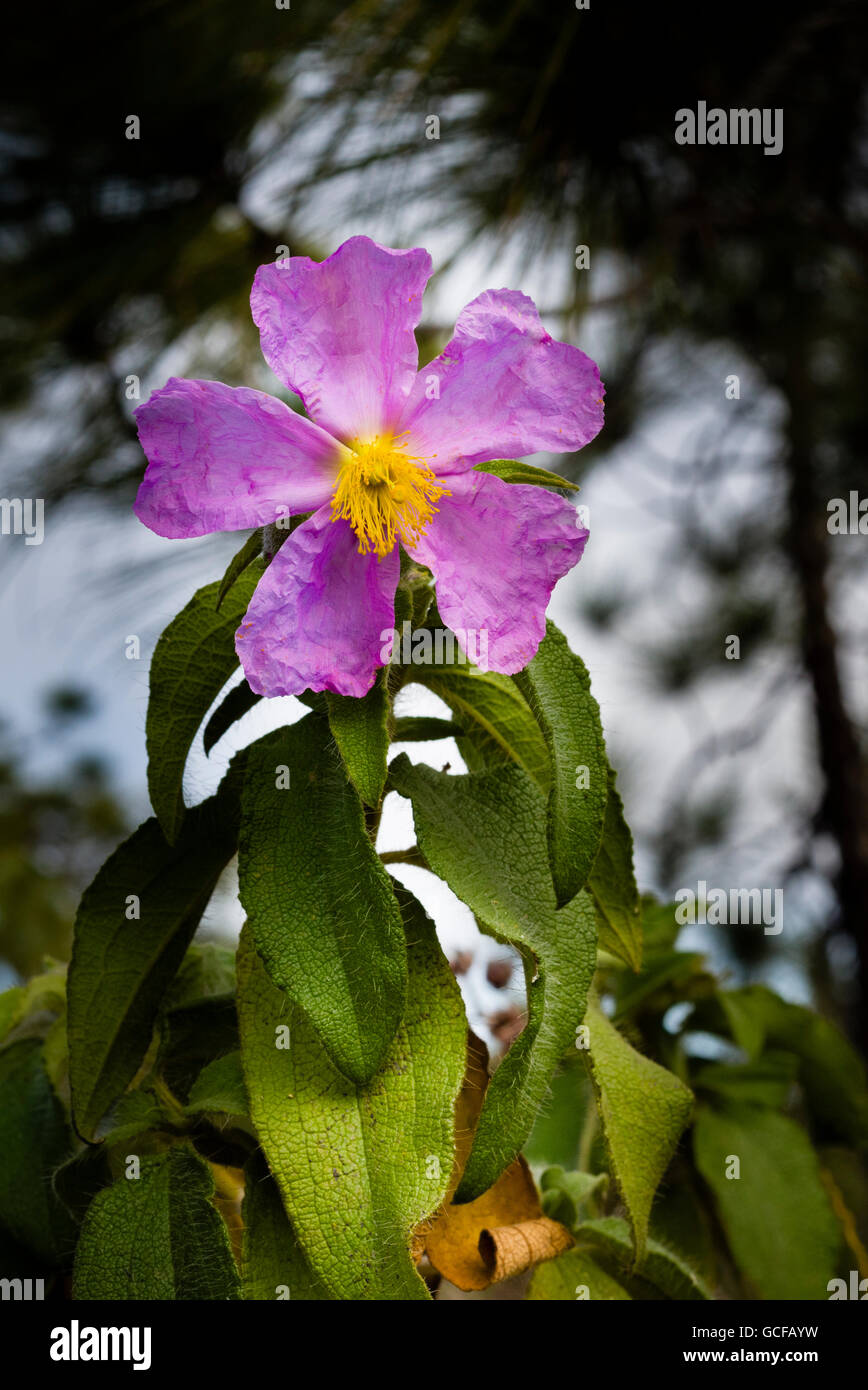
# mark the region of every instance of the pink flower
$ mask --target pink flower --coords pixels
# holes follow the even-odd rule
[[[326,690],[359,697],[368,691],[382,662],[383,634],[393,628],[400,546],[435,575],[439,612],[449,628],[486,634],[489,669],[514,674],[531,660],[544,634],[544,614],[554,584],[580,559],[588,535],[567,500],[537,486],[510,484],[473,468],[484,461],[579,449],[602,428],[602,387],[596,366],[583,352],[549,337],[530,298],[510,290],[487,290],[462,311],[453,338],[438,358],[419,371],[415,334],[432,260],[423,249],[393,250],[354,236],[321,264],[302,256],[258,268],[250,300],[265,358],[282,383],[301,398],[310,419],[258,390],[173,378],[136,411],[139,436],[149,463],[134,506],[141,521],[160,535],[176,538],[268,525],[292,514],[312,513],[280,547],[260,581],[237,635],[237,650],[251,689],[268,696]]]

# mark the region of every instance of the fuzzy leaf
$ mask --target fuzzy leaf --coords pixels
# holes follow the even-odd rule
[[[466,1027],[459,989],[437,943],[433,925],[409,893],[401,892],[408,942],[409,984],[405,1014],[380,1071],[365,1085],[354,1084],[333,1065],[304,1014],[272,982],[255,951],[252,930],[245,926],[238,955],[238,1003],[244,1068],[254,1123],[289,1217],[311,1271],[337,1300],[427,1299],[427,1292],[410,1255],[412,1229],[439,1207],[445,1195],[453,1160],[453,1111],[465,1069]],[[289,1027],[289,1048],[277,1047],[282,1026]]]
[[[658,1289],[670,1299],[684,1301],[710,1300],[713,1294],[683,1256],[653,1238],[648,1240],[644,1257],[639,1265],[633,1268],[634,1248],[630,1228],[627,1222],[618,1217],[608,1217],[584,1222],[579,1228],[577,1234],[582,1245],[589,1242],[601,1260],[611,1259],[616,1274],[629,1280],[633,1274]]]
[[[542,1265],[535,1271],[526,1297],[528,1301],[574,1301],[581,1296],[593,1301],[629,1301],[631,1296],[622,1285],[597,1263],[590,1251],[583,1249],[575,1249],[566,1252],[557,1259]],[[588,1290],[580,1295],[579,1290]]]
[[[175,841],[184,818],[183,775],[188,753],[206,712],[238,665],[234,636],[262,573],[262,564],[252,564],[233,584],[219,613],[216,607],[220,586],[219,581],[201,588],[167,627],[156,644],[150,671],[150,691],[146,723],[149,792],[153,808],[169,842]]]
[[[588,1005],[589,1049],[583,1054],[588,1060],[613,1172],[625,1204],[633,1231],[637,1264],[643,1259],[653,1198],[691,1114],[693,1098],[688,1088],[673,1074],[633,1049],[596,1005]]]
[[[203,732],[203,748],[206,756],[233,724],[238,721],[263,698],[251,690],[245,679],[232,688],[211,716]]]
[[[455,734],[460,754],[471,771],[484,771],[497,764],[514,763],[524,769],[547,793],[550,781],[550,759],[541,731],[524,697],[510,678],[494,672],[483,672],[471,667],[449,670],[433,667],[414,667],[412,679],[423,684],[450,707],[463,732]]]
[[[463,732],[462,726],[456,722],[429,716],[407,716],[396,718],[394,722],[394,743],[429,741],[461,736]]]
[[[240,576],[262,553],[264,528],[257,528],[251,534],[231,560],[220,582],[215,603],[215,610],[219,611],[228,593]]]
[[[76,1128],[85,1139],[92,1139],[98,1122],[134,1076],[150,1044],[159,1005],[175,975],[220,874],[234,852],[236,821],[219,793],[190,813],[175,847],[168,845],[156,820],[149,819],[111,855],[83,895],[77,916],[67,992],[70,1079]],[[139,919],[126,917],[136,909],[131,899],[138,899]]]
[[[608,1184],[607,1174],[596,1174],[580,1171],[566,1171],[560,1166],[552,1166],[543,1172],[540,1179],[543,1208],[547,1215],[572,1228],[578,1223],[580,1211],[586,1202],[595,1192],[604,1192]]]
[[[536,485],[561,492],[574,492],[578,490],[578,484],[570,481],[557,474],[520,460],[501,459],[484,462],[475,466],[475,471],[489,473],[508,483]]]
[[[192,1150],[179,1145],[155,1157],[143,1157],[138,1179],[123,1177],[95,1197],[85,1217],[76,1254],[73,1296],[78,1300],[234,1300],[241,1296],[225,1223],[211,1202],[214,1184],[210,1171]]]
[[[0,1040],[8,1036],[18,1038],[24,1031],[29,1037],[37,1033],[41,1036],[52,1027],[51,1016],[56,1020],[64,1017],[66,1001],[66,968],[55,964],[51,964],[44,972],[31,978],[22,986],[16,986],[0,996]]]
[[[593,897],[598,919],[599,945],[638,971],[642,963],[643,932],[639,896],[633,869],[633,839],[624,817],[623,804],[615,785],[615,775],[609,768],[609,785],[602,840],[588,882],[588,889]]]
[[[158,1131],[177,1121],[177,1113],[169,1115],[165,1106],[159,1102],[153,1092],[147,1089],[134,1089],[125,1093],[111,1112],[112,1126],[103,1139],[101,1148],[93,1149],[94,1153],[102,1153],[143,1135],[148,1131]]]
[[[362,800],[370,807],[377,808],[380,803],[386,778],[386,762],[389,743],[387,728],[388,702],[384,674],[380,673],[369,693],[358,699],[328,692],[326,696],[329,724],[351,781]]]
[[[547,818],[549,859],[558,907],[565,905],[585,885],[601,843],[608,790],[608,768],[598,706],[590,692],[590,679],[582,661],[571,651],[562,633],[548,620],[545,637],[531,663],[514,678],[536,716],[551,754],[551,778]],[[586,776],[588,787],[580,785]]]
[[[49,1266],[60,1264],[74,1246],[74,1227],[68,1214],[52,1190],[52,1174],[71,1154],[73,1137],[46,1071],[39,1039],[30,1038],[11,1043],[0,1051],[0,1230]],[[19,1275],[29,1272],[19,1268]]]
[[[406,989],[406,949],[401,917],[390,879],[366,833],[362,805],[334,751],[327,721],[314,713],[249,750],[243,795],[239,859],[240,895],[260,953],[274,982],[303,1010],[322,1039],[335,1065],[349,1078],[364,1083],[377,1071],[393,1040],[403,1012]]]
[[[234,999],[235,989],[235,949],[214,942],[206,941],[193,943],[188,949],[165,998],[165,1010],[181,1009],[209,1001]]]
[[[309,1268],[285,1212],[278,1187],[259,1155],[249,1160],[245,1168],[245,1194],[242,1210],[243,1232],[241,1267],[243,1295],[246,1300],[267,1301],[281,1300],[300,1301],[320,1301],[329,1299],[328,1291]]]
[[[249,1108],[244,1083],[240,1052],[233,1051],[208,1063],[199,1074],[190,1091],[186,1112],[190,1114],[202,1112],[222,1112],[229,1115],[246,1116]]]
[[[397,791],[411,798],[418,842],[430,866],[475,913],[482,928],[497,939],[515,944],[523,955],[528,983],[528,1024],[497,1069],[487,1091],[472,1150],[456,1198],[468,1202],[487,1190],[515,1157],[528,1136],[560,1056],[575,1039],[595,963],[596,926],[592,901],[584,892],[560,912],[556,907],[546,851],[544,798],[530,778],[517,767],[505,766],[484,774],[453,777],[413,763],[402,754],[391,766],[391,780]]]

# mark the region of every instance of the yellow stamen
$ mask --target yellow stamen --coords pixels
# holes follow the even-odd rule
[[[416,544],[438,509],[433,503],[450,493],[438,485],[434,474],[423,459],[407,455],[402,437],[386,434],[365,442],[353,440],[348,458],[342,463],[331,507],[332,519],[347,519],[358,537],[360,554],[375,553],[381,558],[392,551],[398,540],[408,546]]]

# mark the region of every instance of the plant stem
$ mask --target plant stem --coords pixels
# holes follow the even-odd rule
[[[380,854],[381,861],[385,864],[394,863],[404,863],[427,869],[431,868],[418,846],[415,845],[405,850],[387,851]]]

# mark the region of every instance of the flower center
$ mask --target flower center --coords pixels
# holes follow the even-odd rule
[[[407,454],[400,436],[386,434],[365,442],[353,440],[350,455],[341,466],[331,506],[332,520],[347,519],[358,537],[360,554],[376,553],[379,559],[391,552],[398,540],[409,547],[418,541],[438,509],[434,504],[441,497],[450,495],[447,490],[439,486],[433,473],[423,460]]]

